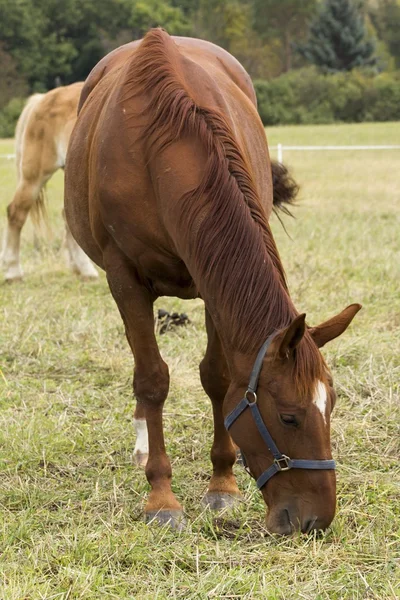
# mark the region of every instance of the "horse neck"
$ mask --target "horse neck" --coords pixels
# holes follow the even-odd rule
[[[253,357],[267,338],[273,333],[287,326],[297,314],[286,288],[281,279],[280,275],[266,251],[261,261],[255,255],[245,256],[239,263],[234,256],[231,262],[227,261],[224,270],[229,276],[221,281],[214,277],[209,277],[198,283],[201,294],[209,311],[228,357],[249,355]]]
[[[216,152],[209,158],[202,184],[193,191],[183,196],[174,206],[177,212],[174,216],[176,244],[213,319],[224,345],[240,352],[252,352],[257,350],[271,333],[288,325],[297,314],[288,292],[284,271],[266,215],[249,175],[240,165],[236,165],[235,178],[221,161],[217,148]]]
[[[178,186],[180,170],[188,169],[184,164],[176,164],[176,151],[180,140],[193,142],[193,157],[198,157],[197,147],[202,147],[199,171],[202,175],[196,188],[175,200],[165,222],[180,256],[184,261],[215,321],[221,337],[240,351],[255,348],[272,329],[286,325],[295,312],[287,291],[283,270],[259,195],[259,186],[254,180],[254,173],[230,123],[230,119],[214,100],[221,91],[207,71],[192,60],[188,73],[188,62],[183,60],[178,48],[168,34],[160,30],[155,30],[147,34],[134,56],[121,96],[129,108],[130,99],[142,92],[149,100],[145,111],[151,118],[141,134],[145,144],[148,163],[157,171],[158,161],[169,154],[174,164],[174,186]],[[197,103],[207,87],[213,92],[203,106]],[[192,74],[194,68],[203,83],[195,91]],[[268,154],[258,156],[268,169]],[[186,181],[186,173],[182,172],[182,180]],[[124,118],[130,119],[129,109]],[[163,193],[168,194],[168,184]],[[253,117],[257,118],[255,107]],[[240,102],[241,94],[235,101]]]

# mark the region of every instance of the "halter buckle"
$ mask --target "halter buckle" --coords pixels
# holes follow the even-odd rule
[[[245,397],[248,402],[249,406],[254,405],[257,403],[257,396],[256,392],[250,389],[247,389],[245,393]],[[252,402],[251,400],[250,402],[249,396],[250,394],[253,398]]]
[[[291,459],[287,456],[282,454],[281,458],[276,458],[275,457],[274,462],[279,469],[279,471],[287,471],[291,469],[292,468],[290,464]]]

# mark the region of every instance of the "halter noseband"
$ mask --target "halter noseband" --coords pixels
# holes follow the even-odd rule
[[[324,470],[331,470],[336,468],[335,460],[324,460],[292,459],[280,452],[272,438],[263,420],[257,405],[257,390],[259,377],[265,355],[272,341],[276,334],[274,332],[263,344],[258,354],[252,370],[248,387],[243,398],[235,408],[226,418],[224,422],[227,431],[243,412],[249,407],[257,427],[260,434],[274,458],[273,464],[260,475],[256,482],[259,489],[263,487],[271,477],[280,472],[289,470],[293,468],[301,469]],[[246,462],[242,452],[241,453],[243,463],[247,471],[248,470]]]

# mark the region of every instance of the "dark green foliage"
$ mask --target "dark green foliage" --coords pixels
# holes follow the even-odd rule
[[[391,70],[400,65],[400,0],[366,0],[362,11],[357,0],[318,0],[84,0],[0,0],[0,129],[3,136],[12,134],[21,100],[11,103],[10,99],[25,97],[33,92],[49,90],[56,85],[85,79],[92,68],[107,52],[122,44],[142,37],[150,27],[162,26],[171,34],[192,36],[210,40],[231,52],[245,67],[253,79],[261,79],[257,84],[261,113],[266,123],[294,123],[393,119],[398,115],[398,81],[395,76],[375,78],[360,73],[342,79],[335,75],[332,80],[318,74],[312,69],[297,71],[305,62],[304,56],[328,72],[346,71],[366,65],[376,70],[373,43],[366,33],[364,13],[369,16],[368,29],[376,32],[382,65]],[[302,48],[303,56],[293,51],[294,45],[304,43],[312,18],[316,15],[318,6],[322,8],[312,25],[309,42]],[[287,71],[287,77],[275,78]]]
[[[60,78],[63,84],[84,79],[97,61],[107,52],[110,38],[118,32],[127,21],[129,13],[126,0],[86,0],[82,2],[78,0],[14,0],[0,0],[0,38],[4,44],[4,49],[9,52],[19,66],[19,70],[29,82],[33,91],[39,91],[54,87],[56,78]]]
[[[273,38],[278,38],[280,42],[284,71],[288,71],[292,68],[293,58],[293,49],[292,45],[294,40],[301,40],[305,33],[310,19],[316,10],[317,0],[253,0],[254,10],[254,28],[258,33],[262,39],[267,40]]]
[[[139,39],[152,27],[161,26],[171,34],[180,35],[189,35],[191,30],[190,25],[183,12],[179,6],[174,6],[164,0],[137,0],[131,1],[125,0],[129,14],[127,23],[130,34],[130,39]]]
[[[18,72],[16,62],[9,53],[4,50],[2,44],[0,43],[0,109],[4,106],[14,97],[22,96],[23,97],[27,95],[29,90],[26,80]]]
[[[397,68],[400,68],[400,5],[399,0],[380,0],[380,2],[372,7],[369,11],[370,16],[374,26],[379,36],[384,42],[388,49],[390,54],[394,57]]]
[[[6,106],[0,110],[0,138],[6,138],[14,136],[16,124],[25,103],[25,100],[21,98],[14,98],[10,100]]]
[[[289,73],[270,81],[256,81],[255,86],[258,102],[258,109],[264,125],[291,124],[311,124],[341,122],[386,121],[400,120],[400,75],[381,74],[375,77],[359,71],[337,73],[333,75],[323,75],[314,68],[306,68]]]
[[[299,46],[299,50],[306,60],[327,72],[348,71],[357,68],[368,66],[374,67],[378,64],[375,55],[375,42],[367,36],[364,22],[364,18],[357,0],[325,0],[317,16],[311,25],[308,42],[304,46]]]

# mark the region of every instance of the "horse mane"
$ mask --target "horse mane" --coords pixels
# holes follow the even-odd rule
[[[148,159],[182,137],[189,136],[201,142],[208,158],[203,178],[198,187],[184,195],[180,201],[179,229],[181,236],[180,242],[189,253],[188,267],[202,296],[203,289],[211,290],[216,304],[229,315],[230,338],[237,350],[248,353],[257,351],[269,334],[287,326],[297,314],[289,295],[284,271],[268,221],[251,176],[251,168],[247,163],[226,118],[218,108],[201,106],[195,102],[185,78],[179,49],[167,33],[161,29],[153,29],[147,33],[133,57],[128,77],[125,82],[124,100],[143,93],[148,102],[145,111],[152,117],[142,136],[147,143]],[[296,350],[294,365],[294,377],[301,395],[310,397],[317,379],[324,380],[324,362],[310,335],[306,333]]]

